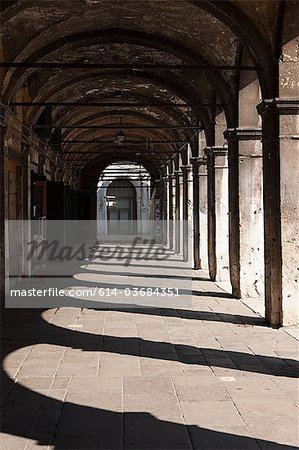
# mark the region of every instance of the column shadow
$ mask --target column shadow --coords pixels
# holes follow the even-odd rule
[[[256,440],[255,438],[206,429],[194,424],[187,425],[171,420],[161,420],[148,413],[140,411],[132,412],[115,412],[104,409],[79,405],[69,401],[63,402],[48,396],[33,391],[10,379],[4,370],[1,380],[4,397],[3,408],[2,430],[5,434],[34,440],[37,445],[52,445],[54,449],[92,449],[136,450],[153,448],[167,450],[199,449],[256,450],[263,448],[274,450],[292,450],[296,447],[264,440]],[[5,345],[2,354],[3,358],[21,347],[38,343],[56,344],[83,350],[98,350],[99,336],[60,328],[47,323],[40,317],[41,311],[32,311],[31,316],[33,329],[23,336],[25,341],[18,341],[12,327],[11,332],[4,336]],[[118,353],[135,355],[137,353],[131,350],[131,342],[136,342],[143,347],[144,354],[154,358],[171,359],[165,351],[166,344],[132,338],[117,338],[104,336],[103,343],[107,337]],[[16,332],[19,326],[25,330],[21,320],[22,314],[26,316],[26,312],[16,311],[17,317],[13,317]],[[194,347],[180,345],[175,347],[177,351],[187,355]],[[218,357],[224,352],[212,350],[213,354]],[[273,358],[260,357],[267,361]],[[123,350],[118,346],[124,345]]]

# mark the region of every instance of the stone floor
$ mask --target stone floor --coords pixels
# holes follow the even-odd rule
[[[207,280],[204,273],[196,273],[198,280],[193,282],[194,295],[191,306],[187,309],[164,308],[121,310],[99,310],[80,308],[59,308],[40,310],[5,310],[1,316],[5,323],[2,346],[3,366],[3,408],[1,449],[13,449],[49,448],[58,449],[150,449],[277,450],[297,448],[298,440],[298,342],[283,329],[277,330],[264,326],[263,320],[241,301],[232,299],[215,284]]]

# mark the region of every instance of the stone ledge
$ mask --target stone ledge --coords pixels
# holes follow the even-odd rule
[[[284,115],[295,115],[299,114],[299,99],[282,99],[276,98],[272,99],[266,99],[256,106],[259,115],[263,115],[267,113],[276,113]]]
[[[226,140],[232,140],[244,141],[248,140],[261,140],[262,138],[262,129],[248,129],[232,128],[228,128],[223,134]]]
[[[214,146],[210,146],[212,147],[205,147],[204,150],[205,155],[211,154],[216,157],[219,156],[226,156],[228,153],[228,148],[226,147]]]
[[[207,163],[207,162],[206,158],[200,157],[194,157],[190,158],[190,161],[192,165],[196,165],[197,164],[199,166],[208,164]]]

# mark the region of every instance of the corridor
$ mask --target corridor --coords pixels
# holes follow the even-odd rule
[[[138,450],[289,450],[298,448],[298,386],[299,182],[299,52],[299,0],[0,0],[0,278],[2,382],[1,449]]]
[[[164,308],[143,308],[97,310],[81,308],[64,308],[43,310],[5,310],[1,318],[4,323],[2,353],[5,386],[3,390],[2,449],[48,448],[57,449],[147,449],[288,450],[297,448],[298,440],[297,408],[298,404],[298,342],[284,329],[277,330],[266,327],[263,320],[242,302],[232,298],[200,272],[193,284],[194,294],[192,302],[188,309]]]

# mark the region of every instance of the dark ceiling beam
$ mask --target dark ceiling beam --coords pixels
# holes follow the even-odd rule
[[[149,144],[147,145],[156,144],[186,144],[187,142],[188,141],[180,140],[150,140],[146,141],[145,139],[137,141],[138,140],[129,140],[125,139],[125,144],[136,145],[144,145]],[[69,144],[80,144],[84,143],[89,144],[89,143],[98,144],[115,144],[115,140],[63,140],[58,143],[64,144],[68,143]]]
[[[176,108],[199,107],[209,107],[222,106],[222,103],[213,104],[215,103],[205,103],[201,102],[189,103],[178,103],[156,102],[139,102],[137,103],[129,102],[69,102],[12,102],[9,106],[22,107],[44,107],[48,106],[55,107],[167,107]]]
[[[71,63],[43,62],[38,63],[30,62],[0,62],[0,67],[6,68],[51,69],[124,69],[128,69],[137,70],[141,69],[162,70],[192,70],[215,71],[240,71],[238,70],[254,71],[258,71],[258,66],[246,65],[220,65],[198,64],[121,64],[91,63],[81,63],[77,62]]]
[[[118,124],[114,125],[37,125],[33,128],[38,129],[68,129],[107,129],[112,130],[129,129],[187,129],[202,130],[202,127],[197,126],[185,125],[164,125],[166,124],[158,125],[141,125],[137,126],[133,125],[125,125]]]
[[[111,148],[110,150],[102,151],[74,151],[62,152],[61,155],[77,155],[75,154],[81,155],[98,154],[98,155],[111,153]],[[151,154],[156,153],[154,154],[173,153],[180,153],[180,150],[160,150],[156,151],[154,150],[150,150],[140,149],[140,151],[135,151],[130,153],[143,154]],[[121,151],[121,147],[119,150]]]
[[[181,143],[173,144],[166,144],[164,143],[156,145],[146,145],[146,141],[139,142],[139,144],[136,144],[136,140],[132,145],[125,140],[124,145],[119,145],[113,141],[114,142],[96,144],[91,143],[79,144],[73,146],[72,144],[66,144],[62,146],[61,154],[70,155],[68,154],[77,153],[87,152],[104,153],[114,151],[119,151],[123,153],[127,151],[140,152],[150,152],[158,154],[163,150],[170,151],[181,149],[187,145],[188,141],[182,141]]]
[[[173,123],[176,124],[189,125],[191,121],[188,121],[186,116],[181,117],[181,114],[175,115],[167,113],[167,117],[157,118],[142,110],[120,110],[116,109],[112,111],[108,110],[94,111],[90,114],[77,117],[67,116],[67,124],[77,125],[94,124],[110,124],[119,127],[121,122],[127,125],[131,124],[156,125]],[[134,139],[136,135],[144,139],[147,137],[152,139],[189,140],[189,134],[194,131],[182,130],[172,130],[160,129],[146,130],[142,129],[136,130],[131,130],[133,135],[129,134],[128,138]],[[68,130],[64,129],[63,139],[70,139],[75,140],[88,139],[92,140],[99,139],[115,139],[115,129],[111,130],[105,130],[105,133],[101,130],[94,129],[92,134],[90,129]],[[62,127],[65,120],[65,114],[58,121],[54,120],[53,122]],[[175,110],[181,113],[180,109]]]
[[[30,64],[47,58],[47,56],[57,50],[61,52],[64,46],[73,46],[78,49],[83,46],[96,44],[97,45],[111,43],[118,43],[132,45],[141,45],[147,48],[154,49],[168,53],[181,59],[186,64],[202,64],[207,65],[211,63],[203,60],[201,55],[197,52],[192,51],[176,38],[173,40],[163,36],[138,30],[131,30],[114,28],[110,29],[83,31],[73,35],[69,35],[62,37],[57,35],[57,40],[28,56],[24,63]],[[4,94],[2,102],[6,103],[15,97],[16,93],[20,86],[24,84],[30,72],[24,67],[16,68],[14,76],[10,80]],[[211,71],[207,82],[211,82],[224,104],[230,100],[230,87],[223,76],[221,71]],[[211,133],[207,118],[204,118],[206,133]]]
[[[107,175],[124,174],[130,172],[130,176],[142,176],[147,174],[147,173],[144,169],[143,171],[136,169],[137,170],[121,169],[117,170],[117,169],[114,170],[106,169],[105,173],[105,177]]]
[[[131,176],[139,176],[146,175],[147,173],[144,169],[143,171],[136,169],[137,170],[121,169],[117,170],[117,169],[114,170],[106,169],[105,174],[105,176],[108,175],[123,174],[128,173],[129,170]]]
[[[73,155],[75,157],[74,160],[79,161],[85,161],[79,157],[91,155],[96,155],[99,157],[106,157],[111,154],[115,154],[119,157],[124,157],[124,158],[128,155],[136,154],[142,156],[152,156],[153,152],[157,156],[165,154],[171,154],[175,153],[176,154],[180,152],[180,149],[162,149],[164,150],[154,152],[145,150],[134,150],[126,149],[128,150],[114,149],[103,151],[88,151],[88,150],[80,152],[71,152],[66,154],[62,153],[61,156],[64,156],[66,161],[70,161]]]
[[[88,163],[96,162],[98,161],[96,157],[91,157],[85,160],[79,159],[68,159],[64,161],[67,163],[72,163],[71,166],[78,166],[87,167],[88,165]],[[123,157],[131,158],[136,156],[140,158],[141,155],[133,153],[131,153],[126,155]],[[164,159],[163,160],[171,158],[172,154],[173,153],[168,153],[170,154],[165,154],[163,155]],[[121,156],[117,154],[112,154],[111,157],[115,157],[120,158]],[[142,162],[144,162],[143,159]]]

